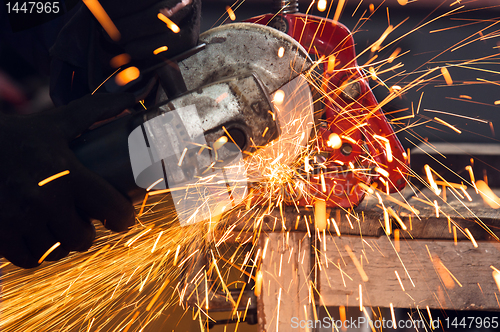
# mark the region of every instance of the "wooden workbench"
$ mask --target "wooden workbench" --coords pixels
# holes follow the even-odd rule
[[[324,233],[314,229],[314,209],[286,207],[282,213],[277,209],[265,217],[256,218],[257,213],[240,210],[229,215],[224,226],[226,237],[231,237],[238,241],[261,227],[259,245],[266,256],[262,258],[260,267],[263,274],[262,294],[258,298],[258,311],[259,329],[267,331],[286,331],[290,329],[292,316],[300,320],[316,319],[319,306],[360,306],[360,289],[363,307],[376,307],[425,308],[464,310],[499,310],[500,293],[492,274],[494,270],[490,266],[500,268],[500,243],[496,237],[500,232],[500,211],[487,207],[473,189],[467,191],[473,201],[456,199],[448,188],[446,201],[426,189],[418,193],[418,197],[407,188],[402,195],[391,195],[402,203],[405,199],[418,212],[418,216],[409,208],[396,203],[384,194],[380,194],[384,207],[393,209],[408,229],[403,230],[400,224],[391,217],[391,235],[386,235],[384,228],[384,213],[378,197],[373,195],[366,198],[362,204],[352,211],[330,210],[328,215],[337,222],[339,237],[331,219]],[[477,244],[477,248],[465,230],[469,230]],[[395,240],[394,232],[399,232],[399,241]],[[438,203],[438,216],[434,204],[435,199]],[[454,242],[454,227],[457,234]],[[360,267],[355,267],[355,259]]]

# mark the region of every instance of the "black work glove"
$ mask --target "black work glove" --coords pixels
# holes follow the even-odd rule
[[[156,56],[152,52],[162,46],[167,46],[168,50],[160,54],[167,58],[176,55],[197,45],[200,26],[201,0],[128,0],[100,0],[101,4],[112,20],[122,36],[116,43],[122,47],[134,60],[152,59]],[[157,17],[160,11],[180,28],[178,33],[173,32],[166,24]],[[111,43],[109,36],[103,32],[103,33]]]
[[[138,66],[143,76],[144,70],[161,62],[165,59],[169,59],[197,45],[200,27],[201,7],[201,0],[191,0],[190,4],[183,6],[181,0],[100,0],[101,4],[121,34],[121,38],[116,41],[112,40],[85,6],[81,8],[61,31],[51,50],[53,61],[51,69],[51,97],[56,104],[62,105],[73,99],[78,98],[93,91],[98,87],[102,92],[109,88],[101,83],[117,70],[110,62],[115,56],[126,53],[130,56],[131,63],[123,64],[122,69],[129,65]],[[169,17],[169,8],[173,13],[169,18],[178,25],[180,31],[175,33],[163,22],[157,17],[160,11]],[[135,90],[145,88],[155,75],[150,73],[141,78],[143,84]],[[162,46],[167,46],[168,50],[155,55],[153,51]],[[64,83],[69,81],[73,82],[71,86]],[[111,88],[107,91],[115,91]]]
[[[68,147],[68,143],[95,122],[115,115],[135,103],[134,95],[125,93],[88,96],[47,112],[25,116],[0,114],[0,216],[0,254],[17,266],[31,268],[39,265],[39,261],[46,251],[59,241],[61,245],[48,256],[46,260],[57,260],[65,256],[71,251],[85,251],[90,247],[95,236],[95,230],[90,219],[97,219],[104,223],[105,227],[114,231],[124,231],[134,223],[134,211],[130,202],[103,179],[83,166]],[[70,173],[41,186],[39,184],[42,180],[66,170]]]

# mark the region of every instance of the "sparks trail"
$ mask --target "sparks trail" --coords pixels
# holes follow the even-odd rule
[[[361,230],[366,216],[353,207],[348,194],[355,190],[376,202],[374,207],[383,217],[381,223],[399,266],[387,272],[394,275],[403,293],[415,288],[407,262],[410,258],[399,254],[401,247],[412,234],[413,226],[424,212],[412,206],[416,200],[441,217],[435,219],[447,225],[455,241],[460,237],[479,247],[472,231],[455,221],[460,217],[457,205],[467,208],[468,197],[475,201],[481,197],[493,207],[499,207],[500,200],[484,181],[476,181],[472,165],[466,173],[446,167],[460,178],[461,184],[450,181],[428,166],[424,177],[393,156],[394,148],[386,137],[369,128],[377,112],[409,92],[432,84],[448,86],[467,85],[474,81],[494,86],[499,82],[473,77],[468,81],[454,77],[456,68],[465,69],[477,75],[488,71],[486,60],[496,63],[496,54],[471,59],[439,62],[439,56],[474,43],[497,37],[496,21],[436,55],[410,72],[405,71],[403,60],[411,51],[395,44],[429,24],[464,12],[466,7],[455,5],[444,14],[431,18],[409,31],[404,31],[406,20],[396,23],[384,5],[371,9],[360,0],[352,14],[361,16],[352,34],[368,27],[378,11],[388,12],[388,26],[380,37],[354,58],[369,57],[368,61],[359,66],[339,61],[339,53],[320,54],[310,41],[309,53],[317,53],[316,69],[303,77],[316,91],[313,101],[317,107],[313,135],[303,132],[310,120],[307,115],[288,119],[284,127],[292,129],[265,152],[250,153],[245,167],[252,185],[244,202],[230,212],[234,217],[229,223],[224,216],[227,212],[221,208],[207,221],[184,227],[178,226],[175,210],[165,191],[150,190],[138,210],[138,223],[128,234],[112,234],[98,226],[98,239],[89,253],[70,256],[56,263],[44,263],[43,267],[27,273],[2,262],[2,317],[0,327],[3,331],[36,330],[101,330],[148,331],[165,311],[178,307],[185,313],[190,313],[204,329],[212,321],[210,303],[216,295],[226,297],[232,309],[232,317],[240,321],[247,315],[251,299],[243,301],[244,291],[252,288],[257,298],[267,291],[271,272],[262,270],[263,264],[275,264],[278,268],[272,277],[282,277],[282,270],[292,265],[309,276],[306,251],[312,248],[316,267],[324,274],[333,267],[346,288],[359,293],[359,308],[366,313],[368,285],[356,282],[371,278],[364,269],[372,258],[386,255],[375,241],[359,236],[359,243],[366,247],[366,252],[355,252],[349,245],[339,246],[343,232],[350,234]],[[422,95],[403,111],[406,115],[392,119],[397,131],[410,133],[412,145],[420,148],[422,142],[432,149],[433,144],[413,130],[418,127],[431,124],[458,135],[463,129],[452,121],[458,118],[489,124],[489,120],[454,114],[449,110],[433,110],[421,107]],[[389,195],[390,181],[386,165],[379,160],[381,155],[394,162],[402,178],[410,177],[407,191]],[[447,289],[461,284],[450,269],[427,248],[436,278],[440,278]],[[355,99],[368,98],[371,91],[355,89],[366,80],[386,91],[388,95],[376,105],[367,106]],[[277,110],[289,103],[303,104],[299,88],[275,92],[272,99]],[[350,13],[342,0],[335,8],[330,1],[326,15],[337,20]],[[359,156],[349,161],[340,152],[331,160],[325,157],[325,150],[334,155],[346,142]],[[297,229],[303,229],[309,247],[295,246],[291,238]],[[319,24],[315,34],[318,38],[326,25],[319,17],[304,16],[301,23]],[[238,9],[243,2],[237,2],[221,14],[223,19],[238,17]],[[472,209],[468,216],[492,236],[497,237]],[[306,286],[310,298],[321,299],[321,293],[313,281]],[[334,247],[348,260],[335,262],[326,254]],[[344,203],[328,213],[326,202],[340,196]],[[279,229],[282,234],[275,249],[268,236]],[[326,103],[337,110],[327,122],[323,113]],[[284,299],[289,295],[288,284],[276,290],[278,298]],[[493,101],[481,101],[470,95],[463,101],[495,105]],[[210,175],[203,175],[198,184],[210,184]],[[285,217],[291,206],[297,218],[290,220]],[[278,324],[281,307],[277,305],[273,324]],[[193,218],[198,211],[188,210],[180,212]],[[345,273],[350,262],[356,265],[353,273]],[[232,281],[231,270],[242,277]],[[304,206],[314,209],[316,216],[307,212]],[[276,56],[281,58],[286,50],[277,50]],[[173,32],[179,28],[166,20]],[[446,29],[436,29],[432,33],[442,33]],[[498,281],[498,270],[494,269],[494,278]],[[480,24],[486,21],[477,20],[469,24]],[[184,163],[185,152],[177,163]],[[162,53],[167,45],[157,50]],[[444,119],[427,113],[436,113]],[[327,132],[335,126],[337,131]]]

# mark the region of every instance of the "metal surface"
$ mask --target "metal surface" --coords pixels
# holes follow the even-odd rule
[[[206,43],[206,49],[180,62],[179,67],[186,83],[188,90],[193,90],[210,83],[236,76],[246,76],[250,73],[255,74],[262,82],[268,93],[272,93],[310,67],[312,62],[305,49],[292,38],[269,27],[246,23],[236,23],[212,29],[200,35],[200,42]],[[281,47],[285,48],[283,57],[278,57],[278,52]],[[160,100],[165,99],[165,95],[160,93]]]

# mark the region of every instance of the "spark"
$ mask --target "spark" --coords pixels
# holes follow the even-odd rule
[[[279,90],[274,93],[273,103],[278,104],[276,105],[280,105],[284,102],[285,96],[285,94],[283,90]]]
[[[394,30],[394,27],[391,25],[389,25],[379,39],[375,42],[371,48],[371,53],[375,52],[380,49],[380,47],[389,34]]]
[[[321,231],[325,230],[327,225],[326,218],[326,202],[325,200],[317,199],[314,204],[315,228]]]
[[[162,13],[158,13],[157,17],[167,25],[167,26],[172,32],[177,33],[180,31],[180,28],[173,22],[167,17],[163,14]]]
[[[494,209],[496,209],[500,208],[500,199],[490,188],[484,181],[480,180],[475,183],[478,191],[484,202],[489,206]]]
[[[168,50],[168,47],[166,46],[163,46],[156,48],[153,52],[154,55],[157,55]]]
[[[427,304],[426,308],[428,313],[430,323],[431,322],[433,322],[433,320],[429,306]]]
[[[426,174],[428,182],[435,194],[438,196],[440,195],[441,191],[436,184],[432,175],[430,166],[426,164],[424,167]]]
[[[328,74],[332,74],[334,72],[335,66],[336,57],[334,55],[330,55],[328,58],[327,71]]]
[[[110,63],[111,67],[116,68],[118,68],[124,65],[125,65],[131,61],[131,59],[130,55],[126,53],[122,53],[114,57],[110,60]]]
[[[497,286],[500,292],[500,271],[499,271],[496,269],[495,268],[492,272],[492,275],[495,282]]]
[[[464,230],[467,234],[470,240],[475,248],[478,248],[478,245],[475,239],[472,234],[468,228],[465,228]]]
[[[335,133],[331,133],[333,134],[330,134],[327,142],[327,146],[331,147],[333,149],[339,149],[342,145],[342,141],[339,135]]]
[[[231,7],[230,6],[226,6],[226,12],[227,12],[229,17],[231,21],[234,21],[236,18],[235,14]]]
[[[393,328],[396,329],[397,329],[396,320],[394,309],[392,302],[390,304],[391,317],[393,324]]]
[[[395,274],[397,278],[402,290],[403,290],[404,293],[405,291],[405,289],[401,279],[397,271],[395,271]]]
[[[401,48],[399,47],[389,56],[388,61],[390,63],[392,63],[397,56],[398,56],[401,51]]]
[[[91,12],[101,25],[112,40],[116,41],[120,40],[121,36],[120,32],[118,30],[115,25],[102,6],[97,0],[83,0],[83,2]]]
[[[255,296],[258,297],[261,295],[263,279],[263,274],[261,270],[259,270],[258,272],[257,270],[256,276],[254,292]]]
[[[345,245],[345,248],[354,264],[358,271],[363,281],[366,282],[369,280],[363,268],[359,262],[357,258],[352,251],[350,247],[351,246]]]
[[[340,238],[341,234],[340,231],[336,222],[334,218],[329,219],[331,220],[334,226],[337,236],[339,236]]]
[[[146,190],[148,192],[155,187],[155,186],[165,180],[162,178],[161,178],[157,180],[149,186]]]
[[[226,136],[222,136],[214,142],[213,146],[214,150],[219,150],[223,145],[227,143],[228,139]]]
[[[441,72],[446,82],[446,84],[450,86],[453,85],[453,81],[449,72],[447,68],[445,67],[441,67]]]
[[[140,75],[140,70],[136,67],[132,66],[125,69],[121,71],[116,75],[115,80],[116,84],[120,86],[124,86],[129,83],[137,79]]]
[[[38,264],[41,264],[47,257],[52,252],[62,244],[59,242],[57,242],[46,251],[41,257],[38,261]]]
[[[161,232],[159,233],[157,238],[151,250],[151,253],[155,253],[154,252],[159,241],[163,233],[163,231],[159,231]]]
[[[144,235],[151,231],[152,229],[153,228],[149,228],[140,233],[135,237],[126,242],[125,246],[128,247],[129,247],[140,238]]]
[[[59,178],[64,176],[70,174],[70,171],[68,170],[66,170],[51,176],[43,180],[38,183],[38,186],[43,186],[52,181]]]
[[[407,227],[395,211],[390,207],[388,207],[387,210],[390,215],[397,221],[403,230],[407,230]]]
[[[278,50],[278,57],[281,58],[284,56],[285,51],[284,47],[280,47]]]
[[[444,125],[450,128],[459,134],[463,133],[458,129],[452,125],[437,117],[434,117],[435,120]]]
[[[342,13],[346,0],[339,0],[333,19],[333,21],[338,22],[339,19]]]
[[[476,192],[477,195],[478,193],[478,189],[476,185],[474,174],[472,167],[472,166],[469,165],[465,168],[469,173],[471,183],[473,186]]]
[[[186,154],[186,152],[189,150],[185,147],[177,164],[177,166],[181,167],[182,164]],[[216,148],[214,143],[214,149],[217,150],[218,148],[218,147]],[[226,137],[226,141],[227,143],[227,139]]]
[[[375,167],[374,171],[375,169],[375,173],[376,172],[380,174],[385,177],[389,177],[389,175],[388,171],[385,170],[379,167]]]
[[[398,4],[402,5],[400,6],[405,6],[408,2],[408,0],[397,0]]]

